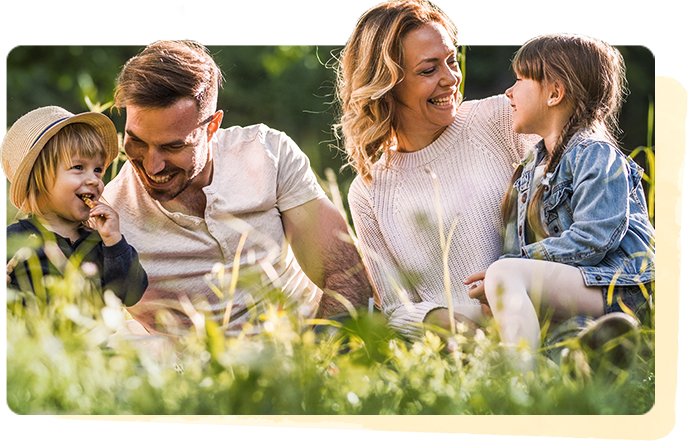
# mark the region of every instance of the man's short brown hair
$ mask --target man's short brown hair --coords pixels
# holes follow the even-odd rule
[[[218,91],[222,84],[223,78],[220,69],[205,47],[193,41],[158,41],[148,46],[138,55],[128,60],[118,78],[118,85],[115,91],[115,107],[120,109],[130,105],[148,108],[167,108],[183,98],[191,98],[196,101],[199,117],[207,117],[215,112],[217,105]]]

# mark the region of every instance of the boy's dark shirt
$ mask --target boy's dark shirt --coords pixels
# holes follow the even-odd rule
[[[121,299],[125,306],[131,306],[140,300],[148,285],[147,275],[139,262],[138,255],[135,249],[127,243],[124,237],[116,244],[112,246],[105,246],[98,232],[84,227],[79,228],[80,238],[73,243],[64,237],[48,231],[37,221],[33,219],[22,219],[7,227],[7,238],[8,248],[13,238],[19,238],[22,244],[26,243],[33,234],[40,242],[40,246],[34,250],[40,262],[43,275],[54,274],[60,274],[59,270],[51,263],[45,252],[43,244],[44,238],[54,236],[56,242],[65,257],[69,258],[76,252],[82,252],[86,253],[81,262],[93,262],[97,267],[103,291],[110,289]],[[19,290],[18,277],[26,277],[33,288],[33,281],[29,275],[28,262],[20,262],[11,274],[11,280],[10,285]]]

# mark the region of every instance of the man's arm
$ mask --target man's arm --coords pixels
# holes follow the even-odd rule
[[[325,197],[321,197],[281,213],[286,236],[299,264],[307,276],[324,291],[318,310],[317,317],[327,317],[340,313],[346,312],[346,307],[327,292],[333,291],[343,296],[356,308],[367,306],[368,298],[373,297],[373,290],[360,257],[348,233],[346,223],[334,205]]]

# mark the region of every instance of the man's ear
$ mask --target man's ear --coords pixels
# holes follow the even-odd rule
[[[223,117],[223,110],[219,110],[214,113],[210,122],[207,129],[207,141],[210,141],[219,128],[220,128]]]
[[[559,80],[555,80],[555,81],[548,84],[548,98],[547,103],[549,107],[555,106],[561,103],[565,96],[566,92],[564,85]]]

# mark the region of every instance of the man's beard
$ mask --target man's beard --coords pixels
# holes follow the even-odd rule
[[[182,183],[168,188],[162,189],[152,187],[149,183],[150,178],[146,174],[143,167],[140,163],[133,163],[135,169],[144,188],[151,198],[163,203],[173,200],[189,187],[193,178],[184,180]],[[174,172],[174,175],[171,180],[179,179],[179,175],[186,175],[186,171],[182,169],[178,169]],[[170,174],[164,171],[158,174]]]

